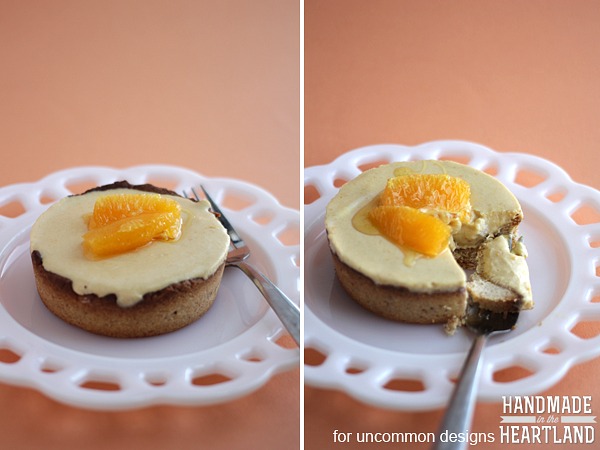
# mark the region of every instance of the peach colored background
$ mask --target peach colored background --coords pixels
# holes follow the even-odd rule
[[[0,186],[36,180],[54,171],[80,165],[105,165],[117,167],[154,163],[184,166],[210,177],[229,177],[251,182],[271,192],[287,207],[299,209],[300,7],[298,0],[176,0],[38,1],[0,0]],[[33,390],[0,384],[0,448],[15,449],[103,448],[186,449],[299,448],[299,369],[276,375],[265,387],[242,399],[211,407],[156,407],[126,412],[95,412],[64,406]]]
[[[35,180],[53,171],[79,165],[99,164],[120,167],[146,163],[165,163],[185,166],[209,176],[234,177],[263,186],[289,207],[299,208],[299,88],[299,4],[291,0],[169,1],[0,1],[0,149],[0,185]],[[501,151],[521,151],[543,156],[564,167],[576,181],[599,188],[597,179],[600,105],[599,1],[501,1],[305,0],[305,166],[326,163],[347,150],[374,143],[391,142],[411,145],[430,140],[455,138],[479,142]],[[32,390],[0,384],[0,435],[6,448],[120,447],[158,449],[174,443],[177,448],[298,448],[298,371],[278,375],[259,392],[227,404],[206,408],[155,407],[131,412],[99,413],[63,406]],[[363,405],[340,393],[306,387],[305,448],[331,448],[332,429],[363,431],[435,430],[442,411],[414,414],[390,412]],[[597,360],[577,366],[547,394],[594,395],[594,410],[599,410],[600,388],[595,387],[600,364]],[[473,429],[487,432],[498,423],[499,405],[480,404]]]
[[[393,143],[412,145],[438,139],[460,139],[478,142],[500,151],[526,152],[547,158],[563,167],[576,181],[599,188],[600,98],[600,1],[536,0],[464,0],[446,1],[372,0],[305,0],[304,166],[328,163],[346,151],[370,144]],[[443,411],[416,413],[390,412],[362,404],[342,393],[309,387],[305,388],[305,443],[307,449],[388,448],[391,444],[372,445],[333,444],[332,431],[436,431]],[[543,395],[592,395],[594,412],[600,411],[600,388],[597,382],[600,364],[599,359],[574,367],[563,380]],[[497,404],[478,404],[472,431],[496,431],[502,407]],[[509,447],[482,444],[474,448],[493,449]],[[405,445],[401,448],[429,448],[425,445]],[[544,448],[521,444],[518,448]]]

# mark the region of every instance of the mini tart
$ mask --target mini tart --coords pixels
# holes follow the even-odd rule
[[[468,299],[466,269],[476,269],[480,263],[482,245],[493,237],[515,233],[524,214],[516,198],[502,183],[485,173],[465,165],[448,161],[415,161],[391,163],[367,171],[343,185],[327,207],[325,222],[328,240],[337,276],[342,286],[351,298],[370,311],[390,319],[419,324],[444,323],[453,328],[464,316]],[[452,235],[451,244],[436,257],[428,257],[400,247],[380,235],[365,233],[357,227],[357,219],[375,205],[388,180],[395,176],[411,174],[436,174],[436,172],[461,178],[469,183],[471,192],[471,218],[462,224],[460,220],[449,219]]]
[[[171,191],[150,185],[131,185],[124,181],[94,188],[79,195],[67,197],[54,204],[38,218],[31,231],[30,247],[35,279],[40,298],[49,310],[64,321],[96,334],[122,338],[154,336],[177,330],[197,320],[213,305],[222,278],[229,241],[226,231],[210,211],[207,201],[196,202],[182,197]],[[181,238],[172,242],[155,242],[131,252],[97,260],[86,258],[81,245],[82,236],[87,230],[85,217],[92,212],[96,199],[109,193],[127,193],[133,191],[156,193],[172,197],[180,203],[183,221]]]

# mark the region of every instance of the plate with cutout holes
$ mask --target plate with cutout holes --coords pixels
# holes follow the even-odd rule
[[[29,231],[36,218],[54,201],[85,189],[125,179],[133,184],[151,183],[180,192],[193,186],[204,185],[252,249],[251,262],[268,275],[294,302],[299,302],[299,212],[284,207],[270,194],[256,186],[238,180],[206,177],[184,168],[152,165],[118,169],[103,167],[80,167],[54,173],[37,182],[0,187],[0,339],[0,381],[34,388],[61,402],[90,409],[123,409],[158,404],[200,405],[224,402],[250,393],[262,386],[276,373],[298,367],[299,349],[288,347],[283,328],[251,281],[235,268],[226,268],[214,306],[198,321],[178,331],[161,336],[137,339],[117,339],[93,335],[63,322],[45,309],[36,291],[29,253]]]
[[[304,226],[305,254],[304,328],[305,358],[304,376],[307,385],[341,390],[366,403],[395,410],[429,410],[446,405],[473,338],[462,328],[452,337],[446,335],[441,326],[401,324],[378,317],[363,309],[347,297],[335,277],[324,227],[325,207],[342,184],[369,168],[388,162],[433,159],[457,161],[487,172],[504,183],[520,201],[525,217],[519,228],[529,251],[528,258],[535,308],[522,313],[516,330],[506,335],[492,338],[486,348],[479,393],[479,400],[496,401],[503,395],[527,395],[547,389],[561,379],[573,364],[600,356],[600,329],[590,331],[600,319],[600,281],[598,277],[600,254],[600,193],[596,190],[573,182],[563,170],[551,162],[528,154],[500,153],[474,143],[458,141],[436,141],[413,147],[397,145],[374,145],[348,152],[329,164],[306,168],[304,181],[306,198],[317,198],[305,206]]]

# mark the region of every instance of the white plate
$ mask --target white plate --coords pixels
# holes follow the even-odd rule
[[[0,381],[32,387],[62,402],[91,409],[123,409],[162,403],[198,405],[228,401],[254,391],[264,384],[276,373],[296,367],[299,361],[299,350],[280,347],[276,342],[284,333],[282,326],[251,281],[235,268],[226,269],[216,301],[207,314],[196,322],[176,332],[152,338],[124,340],[97,336],[69,325],[49,313],[40,301],[35,287],[29,253],[29,231],[36,218],[55,200],[70,194],[74,186],[96,186],[124,179],[134,184],[149,182],[160,183],[179,192],[202,183],[218,203],[227,199],[236,209],[224,207],[224,213],[249,242],[253,251],[251,261],[266,272],[294,301],[299,302],[299,245],[286,245],[283,234],[299,230],[299,212],[282,207],[273,196],[253,185],[236,180],[208,178],[186,169],[168,166],[138,166],[130,168],[80,167],[55,173],[35,183],[11,185],[0,189],[0,208],[20,207],[22,214],[13,218],[0,215]]]
[[[439,141],[412,147],[393,145],[370,146],[346,153],[328,165],[312,167],[305,170],[305,189],[316,189],[321,197],[305,207],[305,290],[304,295],[305,347],[320,352],[325,358],[322,364],[304,367],[306,384],[342,390],[365,402],[382,407],[400,410],[423,410],[437,408],[446,404],[472,339],[464,329],[452,337],[446,336],[441,327],[400,324],[380,318],[362,309],[345,295],[335,278],[324,229],[324,212],[327,203],[336,193],[341,180],[349,180],[361,173],[361,167],[384,162],[430,159],[453,159],[483,170],[495,168],[497,176],[521,201],[525,219],[520,228],[529,251],[528,261],[536,309],[522,313],[516,330],[502,337],[492,338],[486,351],[479,392],[479,400],[496,401],[503,395],[527,395],[547,389],[561,378],[574,364],[600,355],[600,336],[583,339],[570,331],[579,322],[600,320],[600,280],[596,274],[600,258],[600,223],[578,225],[571,216],[584,207],[600,212],[600,193],[592,188],[574,183],[562,169],[542,158],[516,153],[498,153],[477,144],[455,141]],[[524,377],[514,380],[503,378],[503,370],[519,366]],[[522,185],[525,174],[538,185],[530,187]]]

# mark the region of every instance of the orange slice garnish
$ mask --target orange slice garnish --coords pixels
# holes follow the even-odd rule
[[[374,207],[369,213],[369,219],[382,235],[397,245],[407,247],[415,251],[428,256],[437,256],[448,247],[451,232],[449,227],[441,220],[435,217],[408,206],[384,206]]]
[[[456,214],[463,223],[469,219],[471,209],[470,202],[470,186],[465,180],[445,174],[412,174],[394,177],[389,179],[385,188],[380,196],[379,204],[389,206],[407,206],[418,209],[444,211]]]
[[[182,222],[180,204],[176,201],[158,194],[144,193],[138,194],[109,194],[99,198],[96,202],[88,223],[88,232],[83,235],[83,248],[86,253],[94,257],[107,257],[131,251],[144,246],[155,240],[160,240],[164,241],[177,239],[180,235]]]
[[[88,224],[89,229],[98,228],[119,220],[147,213],[158,213],[156,212],[180,214],[180,206],[178,202],[172,199],[159,194],[149,193],[120,193],[118,194],[108,194],[97,199],[92,215]]]

